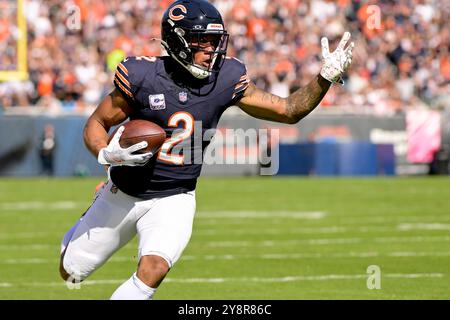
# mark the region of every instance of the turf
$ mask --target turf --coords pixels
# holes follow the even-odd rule
[[[263,178],[201,178],[197,191],[197,212],[192,239],[182,257],[157,292],[155,299],[359,299],[450,299],[450,179],[444,178],[344,179],[290,178]],[[78,289],[70,290],[58,276],[59,243],[62,236],[88,206],[98,179],[0,179],[0,299],[108,299],[117,286],[131,275],[136,266],[136,238],[114,255],[112,259],[95,273]],[[369,290],[367,268],[372,265],[378,266],[381,271],[381,288]]]

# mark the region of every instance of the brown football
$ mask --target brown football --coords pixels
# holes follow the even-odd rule
[[[143,141],[147,141],[148,145],[145,149],[141,149],[133,153],[144,153],[151,152],[155,154],[159,151],[166,138],[166,134],[163,128],[156,124],[150,121],[144,120],[131,120],[122,125],[125,127],[123,132],[119,141],[121,147],[126,148]],[[114,135],[120,126],[110,135],[109,141]]]

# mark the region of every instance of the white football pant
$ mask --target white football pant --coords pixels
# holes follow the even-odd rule
[[[167,197],[144,200],[127,195],[118,190],[110,180],[98,193],[92,205],[85,214],[68,232],[64,237],[61,247],[61,252],[65,251],[63,263],[64,269],[77,281],[82,281],[101,266],[118,250],[126,244],[137,234],[139,239],[138,256],[155,255],[163,257],[171,268],[180,257],[188,243],[191,236],[196,204],[194,191]]]

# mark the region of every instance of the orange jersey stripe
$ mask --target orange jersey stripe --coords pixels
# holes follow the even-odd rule
[[[118,68],[120,68],[122,72],[124,72],[128,77],[128,74],[129,76],[128,71],[125,66],[124,67],[122,63],[119,63]]]
[[[237,91],[233,94],[232,99],[233,99],[240,93],[246,90],[249,86],[248,82],[246,86],[241,88],[242,89],[236,90]]]
[[[133,96],[130,91],[123,86],[120,82],[118,78],[115,78],[114,81],[119,87],[123,92],[132,98],[133,98]]]
[[[124,77],[118,72],[116,72],[116,76],[118,76],[124,85],[128,86],[129,88],[130,90],[131,88],[131,86],[128,80]]]
[[[249,81],[244,81],[246,82],[241,82],[236,85],[235,90],[236,90],[246,85],[248,86],[249,85]]]

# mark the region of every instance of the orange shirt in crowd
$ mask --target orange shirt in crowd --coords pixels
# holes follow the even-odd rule
[[[251,5],[250,1],[244,0],[237,0],[231,10],[231,16],[238,21],[242,21],[244,20],[250,15],[251,11]]]
[[[308,50],[307,47],[303,46],[300,46],[296,48],[296,54],[297,58],[301,60],[302,59],[306,58],[308,54]]]
[[[338,0],[337,3],[339,7],[344,8],[350,5],[351,1],[349,0]]]
[[[90,5],[91,11],[90,19],[92,17],[93,20],[98,23],[102,21],[102,19],[106,16],[107,12],[107,8],[104,2],[105,1],[100,1],[96,0],[98,1],[91,1]]]
[[[174,1],[172,0],[159,0],[159,6],[160,8],[165,9],[170,6],[170,4]]]
[[[76,83],[77,79],[75,75],[75,74],[68,72],[64,74],[63,79],[64,83],[69,86],[72,85],[74,85]]]
[[[442,57],[440,60],[440,71],[442,75],[447,81],[450,80],[450,58],[448,57]]]
[[[300,3],[300,0],[283,0],[282,3],[284,7],[290,10],[296,10],[298,7]]]
[[[80,11],[80,16],[81,22],[87,21],[86,20],[86,19],[89,13],[89,11],[87,7],[86,2],[85,0],[74,0],[75,5],[78,6],[78,7]]]
[[[133,51],[134,43],[131,39],[124,35],[119,35],[121,36],[117,37],[114,43],[114,47],[117,49],[120,49],[124,51],[128,55],[130,55]]]
[[[268,26],[269,24],[267,20],[267,19],[258,18],[254,18],[249,20],[248,23],[248,29],[247,36],[254,39],[257,34],[261,34]]]
[[[285,59],[278,62],[275,67],[274,70],[276,73],[281,73],[283,72],[288,73],[294,70],[294,65],[287,59]]]
[[[43,73],[40,78],[38,82],[37,89],[39,96],[46,96],[51,95],[51,94],[53,90],[53,76],[49,73]]]
[[[7,19],[0,19],[0,42],[6,41],[9,37],[10,35],[10,31],[9,24]]]

